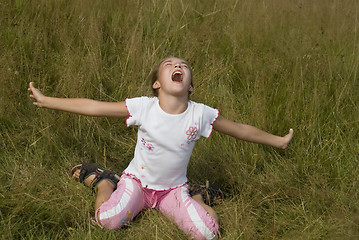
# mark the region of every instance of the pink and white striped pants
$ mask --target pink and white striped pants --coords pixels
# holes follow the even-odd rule
[[[107,229],[117,229],[130,221],[141,211],[145,208],[155,208],[166,216],[173,220],[187,235],[194,239],[217,239],[219,225],[207,212],[202,206],[192,199],[188,192],[187,186],[182,186],[174,189],[159,191],[143,188],[138,180],[127,175],[123,175],[118,183],[117,188],[113,193],[108,201],[104,202],[96,212],[98,218],[99,224]]]

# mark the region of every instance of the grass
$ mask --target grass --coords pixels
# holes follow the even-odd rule
[[[113,238],[142,239],[182,239],[186,236],[175,226],[155,211],[144,211],[126,228],[115,231],[102,230],[89,224],[94,198],[89,190],[69,179],[67,171],[80,161],[90,161],[119,172],[126,167],[132,156],[136,137],[136,128],[126,128],[123,120],[85,117],[44,109],[36,109],[27,95],[27,85],[31,80],[47,95],[62,97],[85,97],[108,101],[120,101],[126,98],[152,94],[147,79],[153,65],[169,54],[187,59],[193,68],[195,92],[190,96],[194,100],[218,108],[222,115],[233,120],[250,124],[275,134],[284,135],[292,126],[296,134],[288,151],[283,152],[269,147],[243,142],[217,133],[198,142],[194,151],[188,172],[190,179],[201,182],[209,179],[222,187],[226,194],[225,202],[215,208],[221,219],[221,239],[357,239],[359,235],[359,169],[358,164],[359,74],[359,4],[353,0],[283,1],[244,0],[176,1],[47,1],[5,0],[0,3],[0,163],[0,223],[1,239],[109,239]]]

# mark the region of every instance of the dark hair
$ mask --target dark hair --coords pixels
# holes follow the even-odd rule
[[[155,65],[152,71],[149,76],[149,81],[150,79],[151,86],[153,93],[154,96],[158,97],[158,89],[155,89],[152,87],[154,83],[158,80],[158,75],[159,69],[162,63],[166,60],[170,58],[174,58],[174,56],[168,56],[160,61],[157,65]],[[192,69],[188,65],[190,71],[191,77],[191,84],[193,88],[193,80]]]

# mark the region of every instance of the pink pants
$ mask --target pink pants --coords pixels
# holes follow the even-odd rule
[[[118,183],[116,191],[114,191],[109,200],[103,203],[95,214],[98,216],[100,225],[108,229],[117,229],[130,221],[141,211],[145,208],[155,208],[175,222],[186,234],[195,239],[216,239],[218,234],[218,224],[207,212],[202,206],[192,199],[188,192],[187,186],[184,186],[169,190],[159,191],[143,188],[138,180],[124,174]]]

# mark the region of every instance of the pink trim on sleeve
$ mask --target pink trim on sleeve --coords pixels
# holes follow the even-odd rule
[[[213,121],[211,123],[211,130],[207,138],[209,138],[210,137],[213,130],[213,123],[218,119],[219,115],[219,111],[220,110],[216,109],[217,111],[217,115]]]
[[[126,109],[127,111],[129,116],[126,120],[126,126],[129,127],[128,122],[128,121],[132,116],[129,111],[127,104],[128,97],[127,99],[126,97],[125,102]]]

